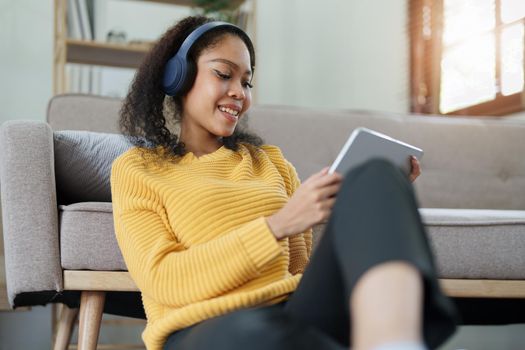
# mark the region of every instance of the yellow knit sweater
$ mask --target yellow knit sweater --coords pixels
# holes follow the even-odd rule
[[[116,236],[129,272],[141,291],[147,318],[147,326],[142,336],[148,350],[161,350],[168,335],[177,330],[241,308],[279,303],[295,290],[309,258],[312,244],[312,230],[277,241],[267,225],[265,218],[282,208],[300,183],[295,169],[283,156],[278,147],[266,145],[258,147],[242,143],[237,152],[222,147],[210,154],[198,158],[189,152],[175,162],[160,162],[152,153],[134,148],[123,154],[113,163],[111,181]]]

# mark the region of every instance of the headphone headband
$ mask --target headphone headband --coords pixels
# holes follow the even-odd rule
[[[182,58],[186,58],[189,51],[194,44],[202,35],[211,30],[218,27],[233,27],[238,28],[238,27],[230,23],[218,21],[212,21],[214,22],[209,22],[202,25],[198,27],[188,35],[184,41],[179,49],[177,55],[184,57]]]
[[[230,23],[218,21],[212,21],[204,24],[198,27],[189,34],[183,42],[177,53],[167,62],[164,73],[163,82],[163,88],[165,93],[171,96],[180,95],[188,91],[192,84],[195,77],[196,68],[188,58],[188,53],[197,40],[204,34],[213,29],[220,27],[232,27],[244,33],[240,28]]]

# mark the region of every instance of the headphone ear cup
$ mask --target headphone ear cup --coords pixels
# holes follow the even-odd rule
[[[188,59],[185,63],[184,76],[182,81],[181,82],[181,86],[179,90],[179,95],[183,95],[189,91],[192,87],[196,77],[196,70],[197,72],[196,66],[194,62]]]
[[[180,93],[181,88],[185,80],[186,72],[186,65],[183,59],[176,55],[167,62],[165,69],[163,80],[163,88],[165,93],[170,96],[174,96]]]

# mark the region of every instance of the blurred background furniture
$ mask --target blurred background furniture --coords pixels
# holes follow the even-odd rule
[[[467,323],[501,323],[524,322],[525,314],[508,311],[517,305],[523,308],[525,297],[525,160],[525,123],[501,119],[439,117],[345,110],[318,110],[294,107],[270,106],[254,106],[248,116],[249,125],[269,143],[280,146],[284,154],[296,167],[302,180],[332,162],[351,131],[362,125],[424,148],[422,175],[416,182],[421,211],[436,258],[444,291],[471,312],[463,320]],[[102,312],[144,317],[140,296],[128,273],[114,236],[109,179],[109,168],[113,159],[130,146],[116,134],[120,99],[71,94],[55,96],[48,105],[47,122],[11,121],[4,123],[0,130],[0,146],[3,151],[0,161],[0,177],[8,300],[12,307],[60,303],[68,306],[61,311],[55,349],[65,349],[80,305],[79,349],[96,349]],[[494,317],[487,314],[491,307],[502,311]],[[321,225],[315,228],[317,239],[323,230]],[[465,300],[476,303],[463,304]]]
[[[126,32],[121,29],[98,33],[100,29],[94,24],[97,23],[95,5],[92,1],[81,0],[76,2],[65,0],[54,0],[54,26],[53,93],[78,92],[80,85],[80,90],[93,93],[94,87],[89,87],[86,81],[88,76],[92,79],[97,80],[96,74],[89,69],[93,66],[101,67],[138,68],[143,59],[152,46],[154,40],[136,40],[136,38],[128,38]],[[180,19],[191,13],[206,14],[216,18],[221,18],[240,27],[249,33],[252,38],[256,38],[255,27],[255,0],[231,0],[227,1],[201,0],[139,0],[150,4],[157,3],[178,7],[184,15]],[[75,73],[67,69],[69,64],[81,65],[84,67],[74,67]]]

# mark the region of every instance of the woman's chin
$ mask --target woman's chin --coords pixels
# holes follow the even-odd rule
[[[228,137],[232,136],[235,130],[234,128],[230,129],[225,129],[221,130],[219,133],[215,134],[220,137]]]

